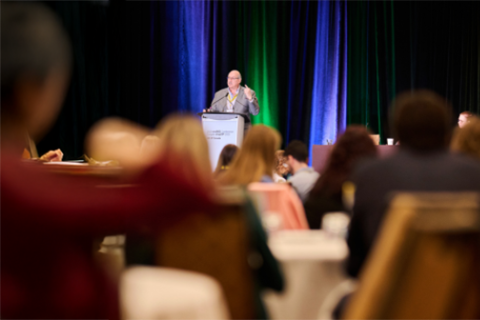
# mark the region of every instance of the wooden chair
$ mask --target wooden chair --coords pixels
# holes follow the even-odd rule
[[[262,183],[256,182],[248,185],[248,190],[253,199],[256,199],[258,203],[257,206],[262,217],[271,214],[278,217],[280,224],[279,229],[290,230],[307,230],[309,229],[304,208],[300,199],[296,193],[289,184],[281,183]]]
[[[245,192],[239,189],[234,188],[221,191],[221,213],[209,215],[202,214],[192,215],[186,220],[163,232],[158,238],[156,246],[156,259],[159,266],[189,270],[209,275],[218,281],[221,285],[226,298],[230,314],[233,319],[250,319],[255,317],[254,283],[252,270],[248,262],[249,250],[250,246],[245,215],[243,211],[245,207]]]
[[[480,195],[475,193],[415,193],[413,194],[398,194],[392,202],[378,239],[360,275],[358,291],[353,295],[344,313],[344,319],[432,319],[461,318],[480,319],[480,222],[479,203]]]

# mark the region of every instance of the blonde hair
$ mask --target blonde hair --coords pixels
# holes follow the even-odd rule
[[[167,161],[172,167],[182,171],[187,179],[194,183],[201,183],[205,188],[209,188],[213,186],[212,169],[209,157],[209,153],[207,140],[204,134],[202,126],[199,119],[193,115],[179,114],[174,114],[167,117],[160,122],[155,131],[155,135],[159,138],[159,152]]]
[[[253,182],[257,182],[261,180],[264,175],[272,177],[276,161],[275,151],[280,147],[281,141],[281,137],[277,130],[263,125],[255,125],[249,130],[241,147],[235,156],[229,169],[220,179],[220,183],[225,184],[234,184],[245,185]]]
[[[451,144],[451,149],[474,157],[480,160],[480,118],[473,116],[469,118],[469,122],[462,128],[456,130]]]

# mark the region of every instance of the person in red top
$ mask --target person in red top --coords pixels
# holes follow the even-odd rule
[[[195,211],[213,211],[213,202],[206,193],[160,159],[130,181],[130,187],[116,188],[97,188],[98,180],[55,175],[46,171],[42,164],[20,161],[26,132],[36,139],[45,133],[58,113],[68,81],[70,58],[70,48],[65,34],[52,13],[39,3],[1,2],[1,84],[2,88],[1,113],[1,223],[0,317],[6,319],[119,319],[118,291],[93,261],[91,240],[95,237],[135,230],[145,225],[160,230],[178,222],[189,213]]]

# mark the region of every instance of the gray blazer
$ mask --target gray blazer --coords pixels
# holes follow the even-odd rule
[[[258,114],[260,109],[259,105],[258,100],[254,91],[252,89],[252,97],[253,101],[251,102],[247,99],[244,93],[244,87],[240,85],[239,92],[237,98],[233,107],[233,112],[238,113],[245,114],[249,121],[245,121],[245,132],[251,126],[250,119],[250,114],[254,115]],[[210,109],[211,112],[226,112],[227,106],[227,100],[228,88],[224,88],[216,92],[211,104]]]

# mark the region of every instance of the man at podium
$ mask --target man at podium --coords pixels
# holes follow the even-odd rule
[[[250,120],[250,114],[257,115],[260,109],[257,97],[256,98],[255,92],[246,85],[244,87],[240,85],[242,78],[240,72],[236,70],[232,70],[228,75],[227,80],[228,87],[220,90],[216,92],[208,112],[229,112],[245,114],[248,119],[245,123],[245,133],[251,125]]]

